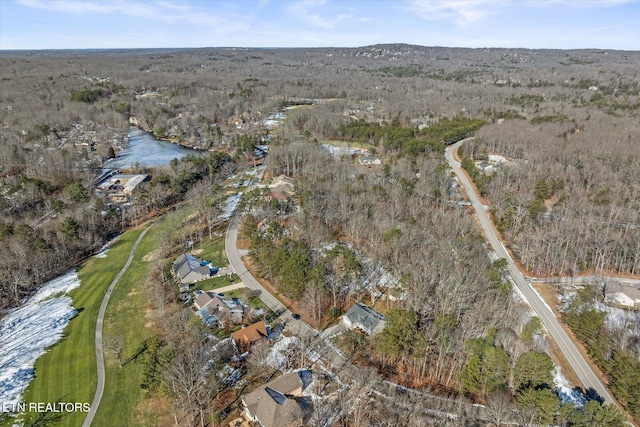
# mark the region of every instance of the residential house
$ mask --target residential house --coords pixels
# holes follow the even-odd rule
[[[631,307],[640,306],[640,284],[635,284],[623,283],[615,281],[612,281],[605,284],[605,299],[607,302],[617,304],[622,306]]]
[[[241,323],[244,313],[244,306],[236,299],[226,297],[222,294],[218,294],[214,292],[204,292],[194,299],[194,305],[198,314],[206,325],[210,327],[216,326],[220,328],[235,325]]]
[[[270,331],[263,319],[262,321],[255,323],[237,331],[232,334],[232,338],[235,343],[237,348],[247,350],[257,343],[263,341],[268,340],[270,336]]]
[[[476,164],[476,167],[481,170],[485,172],[493,172],[494,170],[494,166],[490,163],[486,161],[482,161],[482,162]]]
[[[349,329],[361,329],[369,335],[375,335],[384,329],[385,321],[384,315],[365,305],[360,303],[355,303],[347,312],[343,317],[343,322]]]
[[[102,194],[104,194],[112,203],[126,203],[131,197],[143,184],[151,179],[150,175],[144,174],[131,175],[125,174],[112,174],[114,175],[109,175],[97,185],[97,191]]]
[[[216,268],[211,268],[208,262],[189,254],[183,254],[174,261],[172,267],[176,280],[180,282],[180,290],[182,291],[187,290],[192,283],[211,277],[212,273],[218,272]]]
[[[259,423],[263,427],[295,427],[304,425],[312,410],[312,401],[310,396],[305,396],[304,392],[313,381],[311,370],[302,370],[286,374],[266,384],[247,394],[242,396],[242,401],[245,409],[244,413],[248,420]]]

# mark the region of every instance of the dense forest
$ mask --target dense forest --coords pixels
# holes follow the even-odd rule
[[[278,49],[184,49],[0,52],[0,307],[15,306],[45,281],[65,271],[123,230],[180,203],[196,203],[200,227],[188,241],[212,235],[222,200],[217,191],[222,180],[241,166],[255,164],[254,147],[268,143],[267,170],[271,179],[283,173],[295,181],[294,197],[275,199],[262,189],[245,198],[243,232],[251,243],[250,255],[260,273],[297,304],[318,327],[333,323],[357,300],[376,306],[387,313],[387,328],[373,341],[348,333],[340,345],[352,352],[358,363],[400,383],[488,404],[497,424],[513,417],[500,404],[513,401],[519,422],[577,425],[618,425],[621,415],[608,407],[589,407],[583,411],[561,406],[552,389],[552,363],[538,323],[513,296],[501,260],[491,259],[443,158],[445,146],[471,136],[460,151],[462,161],[488,205],[503,239],[524,268],[534,276],[636,274],[640,271],[640,153],[634,146],[640,136],[640,52],[591,50],[461,49],[379,44],[360,48]],[[207,156],[189,156],[154,171],[141,163],[132,172],[151,173],[151,181],[124,206],[110,204],[93,191],[104,160],[119,155],[131,125],[152,133],[157,138],[208,151]],[[566,309],[566,317],[609,377],[615,379],[621,401],[637,417],[637,393],[623,381],[639,362],[640,340],[636,334],[616,343],[592,309],[599,298],[584,294]],[[360,415],[344,416],[343,425],[369,422],[386,411],[372,402]],[[382,166],[364,166],[353,149],[382,158]],[[344,155],[330,153],[324,144],[337,142],[347,147]],[[491,162],[491,173],[478,170],[477,162]],[[282,112],[288,117],[273,128],[273,117]]]

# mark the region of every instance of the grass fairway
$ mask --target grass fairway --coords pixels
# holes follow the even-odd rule
[[[95,426],[138,426],[152,424],[145,415],[136,410],[142,396],[141,384],[143,364],[143,353],[138,358],[134,358],[146,339],[152,335],[152,331],[145,327],[148,302],[144,289],[145,279],[154,267],[154,263],[143,261],[144,256],[153,251],[157,245],[155,237],[156,227],[151,228],[140,244],[131,265],[114,290],[111,297],[104,319],[103,338],[105,342],[111,337],[116,337],[123,341],[122,361],[126,364],[121,368],[113,352],[105,348],[105,360],[106,378],[104,394],[93,424]]]
[[[145,260],[145,256],[154,252],[160,245],[158,236],[175,228],[176,224],[171,221],[162,220],[152,227],[141,242],[135,254],[134,260],[113,291],[105,315],[103,329],[103,340],[105,355],[106,381],[102,400],[92,426],[138,426],[155,425],[169,413],[157,400],[147,399],[141,388],[144,353],[137,358],[133,357],[153,333],[147,317],[148,300],[144,288],[146,276],[157,273],[158,263]],[[77,272],[82,285],[70,293],[74,306],[79,312],[65,329],[63,339],[47,351],[36,363],[36,376],[23,395],[23,402],[41,402],[45,403],[66,402],[92,403],[97,381],[95,353],[95,330],[97,315],[106,290],[125,263],[132,247],[143,229],[139,229],[124,234],[114,244],[105,258],[91,258],[82,263]],[[224,237],[218,237],[211,240],[206,239],[201,243],[205,258],[220,266],[228,265],[224,253]],[[49,417],[50,422],[42,425],[78,427],[82,425],[87,413],[77,412]],[[112,350],[107,349],[106,342],[112,336],[124,342],[121,360],[125,363],[121,368]],[[211,280],[217,286],[229,284],[228,275]],[[33,421],[37,414],[27,414],[26,421]],[[184,218],[184,211],[180,211],[180,218]],[[234,282],[240,279],[236,276],[232,276]]]
[[[70,402],[91,403],[95,391],[97,379],[95,355],[95,328],[98,311],[106,289],[125,263],[131,248],[142,230],[135,230],[121,236],[109,251],[106,258],[91,258],[85,261],[78,270],[81,286],[71,292],[74,308],[80,312],[67,326],[64,331],[64,338],[45,353],[35,364],[36,376],[23,395],[23,402],[41,402],[45,403]],[[72,412],[62,416],[56,425],[79,427],[87,414],[82,412]],[[29,414],[28,419],[36,415]]]

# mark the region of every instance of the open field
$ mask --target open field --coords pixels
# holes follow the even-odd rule
[[[82,283],[80,287],[70,293],[74,307],[80,312],[69,324],[65,330],[65,338],[53,347],[35,363],[36,376],[29,386],[23,397],[23,402],[73,402],[90,403],[96,386],[95,337],[95,326],[97,315],[105,290],[124,264],[131,248],[142,230],[136,230],[123,235],[115,242],[105,258],[91,258],[85,261],[79,269],[78,275]],[[75,412],[62,415],[59,426],[76,426],[81,424],[85,416],[84,412]],[[32,419],[36,414],[32,414],[26,419]]]
[[[145,421],[136,416],[134,409],[141,399],[142,391],[140,385],[143,366],[135,355],[139,353],[146,339],[152,335],[151,329],[144,326],[147,322],[146,311],[148,300],[144,292],[145,277],[153,270],[153,263],[141,261],[143,257],[155,248],[154,228],[152,228],[142,241],[136,252],[133,262],[114,290],[105,317],[103,335],[105,342],[115,336],[124,342],[122,354],[123,367],[120,366],[112,351],[105,349],[106,385],[100,408],[95,417],[93,426],[116,426],[147,425]]]

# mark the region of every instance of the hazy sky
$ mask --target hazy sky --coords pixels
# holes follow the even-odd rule
[[[640,50],[640,2],[636,0],[453,0],[448,1],[410,0],[126,0],[0,0],[0,49],[123,48],[154,47],[214,47],[225,46],[248,47],[351,47],[382,43],[406,43],[430,46],[473,47],[580,48]]]

